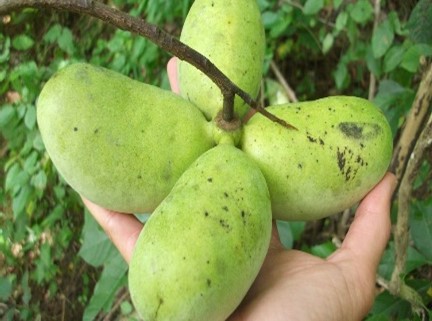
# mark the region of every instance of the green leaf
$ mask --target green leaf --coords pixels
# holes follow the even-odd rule
[[[63,28],[62,32],[59,38],[58,39],[58,44],[61,49],[70,55],[72,55],[75,49],[73,41],[73,36],[71,31],[67,28]]]
[[[360,24],[363,24],[367,22],[372,19],[373,15],[373,8],[369,0],[360,0],[355,2],[351,9],[350,14],[351,18],[356,22]]]
[[[36,123],[36,109],[33,105],[29,105],[27,108],[26,114],[24,120],[24,122],[27,128],[31,130],[35,127]]]
[[[118,250],[114,247],[112,243],[107,236],[106,233],[101,230],[98,224],[90,214],[85,210],[85,219],[84,226],[82,231],[82,235],[83,243],[78,253],[85,261],[91,265],[96,267],[100,266],[109,261],[117,254]]]
[[[303,10],[304,14],[309,15],[313,15],[318,13],[324,6],[324,0],[307,0],[304,6]]]
[[[415,44],[417,45],[411,46],[406,51],[403,57],[402,64],[401,62],[401,67],[410,72],[413,73],[417,72],[418,69],[420,64],[420,60],[421,56],[431,56],[432,54],[432,47],[427,45],[419,44]]]
[[[108,310],[112,304],[113,301],[118,290],[127,283],[127,273],[128,267],[126,263],[120,255],[118,251],[108,262],[107,262],[97,283],[93,291],[93,295],[84,312],[83,321],[90,321],[94,320],[98,313],[103,309]]]
[[[432,197],[428,200],[423,202],[415,201],[412,206],[412,214],[410,217],[410,228],[411,236],[414,242],[415,246],[425,257],[432,265]]]
[[[32,177],[31,182],[34,187],[40,190],[44,190],[46,188],[47,182],[47,177],[44,171],[42,170],[40,170],[36,175]]]
[[[12,278],[10,277],[0,277],[0,300],[4,301],[3,302],[7,301],[10,296],[12,293]]]
[[[432,0],[420,0],[416,5],[411,14],[408,22],[406,26],[409,31],[409,35],[412,40],[417,43],[421,43],[432,44]]]
[[[0,110],[0,129],[5,126],[15,117],[16,113],[15,109],[10,105],[4,105]]]
[[[323,258],[327,258],[329,256],[337,249],[335,245],[330,241],[314,246],[312,246],[310,250],[313,255]]]
[[[55,43],[60,37],[62,30],[62,26],[59,24],[54,24],[54,25],[50,27],[50,28],[45,34],[42,40],[50,44]]]
[[[277,228],[279,235],[280,240],[282,244],[285,248],[290,249],[293,247],[293,241],[294,241],[291,229],[290,224],[289,222],[277,220],[276,222]]]
[[[392,241],[389,246],[385,251],[378,268],[379,275],[380,275],[386,279],[390,279],[395,265],[395,251],[394,242]],[[407,251],[407,259],[405,268],[404,273],[406,274],[428,263],[427,259],[419,252],[414,248],[410,246]]]
[[[334,36],[330,33],[328,33],[325,37],[323,41],[323,47],[322,49],[324,54],[328,52],[332,47],[334,42]]]
[[[31,188],[27,185],[21,188],[18,193],[13,199],[12,202],[12,207],[15,220],[16,219],[23,214],[26,207],[28,203],[31,198],[32,192]]]
[[[26,185],[28,182],[30,177],[29,177],[28,173],[25,172],[18,163],[14,163],[9,169],[7,172],[5,182],[5,190],[14,192],[15,191],[22,186]]]
[[[400,65],[403,59],[405,52],[405,48],[401,46],[392,46],[386,54],[384,58],[384,72],[387,73],[394,70],[395,69]]]
[[[341,61],[340,61],[336,69],[333,74],[333,76],[335,80],[336,86],[338,89],[342,89],[345,87],[349,80],[349,76],[348,71],[346,64]]]
[[[12,46],[14,49],[24,51],[30,49],[34,44],[34,40],[30,37],[26,35],[22,34],[23,35],[19,35],[13,38],[12,42]]]
[[[372,47],[373,53],[375,58],[379,58],[383,56],[391,46],[393,42],[394,38],[394,32],[392,24],[389,20],[386,20],[380,24],[376,29],[373,34],[372,39]]]
[[[340,12],[336,19],[335,26],[336,30],[340,31],[344,29],[348,21],[348,17],[349,17],[347,12],[343,11],[341,12]]]
[[[374,304],[370,312],[374,315],[381,315],[391,317],[393,318],[390,320],[400,320],[400,319],[408,316],[411,310],[410,305],[407,301],[401,299],[391,295],[388,291],[384,291],[375,298]]]

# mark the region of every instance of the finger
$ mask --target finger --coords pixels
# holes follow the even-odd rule
[[[390,213],[391,199],[397,183],[396,178],[392,173],[387,173],[384,177],[366,196],[361,202],[358,208],[353,222],[342,245],[341,250],[347,249],[356,255],[356,258],[368,266],[377,267],[389,238],[391,225],[390,218]]]
[[[128,264],[129,262],[136,242],[143,225],[134,215],[115,212],[103,208],[82,197],[83,202],[93,216],[107,234],[113,243],[117,248]]]
[[[174,57],[170,59],[167,65],[167,71],[171,89],[173,92],[178,94],[180,92],[178,82],[178,74],[177,70],[178,58],[176,57]]]

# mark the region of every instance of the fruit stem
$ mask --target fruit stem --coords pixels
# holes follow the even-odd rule
[[[226,91],[224,92],[223,93],[223,106],[222,117],[225,122],[231,122],[234,118],[234,100],[235,96],[233,92],[231,91]]]

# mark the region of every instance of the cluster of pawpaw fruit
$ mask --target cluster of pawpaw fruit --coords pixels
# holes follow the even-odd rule
[[[293,125],[296,129],[288,129],[257,113],[235,132],[221,130],[214,119],[222,107],[222,96],[219,89],[204,74],[185,62],[180,62],[178,71],[181,96],[137,81],[109,70],[83,63],[73,64],[58,71],[45,85],[38,100],[37,113],[38,124],[47,152],[61,175],[80,194],[105,208],[126,213],[152,213],[137,242],[129,268],[129,286],[134,305],[144,320],[225,320],[240,303],[256,276],[263,262],[270,240],[272,219],[291,220],[312,220],[334,214],[357,203],[384,175],[390,161],[392,150],[391,132],[385,116],[371,103],[361,98],[342,96],[329,97],[314,101],[267,107],[271,113]],[[183,27],[181,40],[207,57],[236,84],[255,98],[261,82],[265,41],[259,9],[255,0],[195,0]],[[235,101],[235,113],[240,120],[248,111],[248,106],[237,97]]]

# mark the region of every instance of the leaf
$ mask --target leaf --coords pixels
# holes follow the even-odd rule
[[[291,230],[290,224],[289,222],[277,220],[276,222],[277,228],[279,235],[280,240],[282,244],[285,248],[290,249],[293,247],[293,236]]]
[[[323,47],[322,49],[324,54],[328,52],[332,47],[334,42],[334,36],[330,33],[328,33],[324,39],[323,42]]]
[[[389,246],[385,251],[378,268],[379,275],[380,275],[386,279],[390,279],[395,265],[395,251],[394,242],[392,241]],[[414,248],[410,246],[407,251],[407,259],[404,271],[405,275],[416,269],[428,263],[427,259],[419,252]]]
[[[340,61],[337,66],[336,70],[334,71],[333,76],[334,77],[337,89],[343,89],[349,81],[349,76],[347,67],[345,63],[341,61]]]
[[[324,0],[307,0],[304,6],[303,10],[304,14],[308,15],[312,15],[316,14],[323,8],[324,4]]]
[[[336,19],[335,26],[336,30],[340,31],[344,29],[348,21],[348,15],[345,11],[341,11],[343,12],[340,12]]]
[[[10,296],[12,293],[12,278],[10,277],[0,277],[0,300],[4,301],[3,302],[7,301]]]
[[[73,42],[73,37],[72,33],[67,27],[63,28],[62,32],[59,38],[58,39],[58,44],[61,49],[70,55],[72,55],[75,49]]]
[[[51,44],[57,41],[57,40],[60,36],[62,31],[62,29],[61,25],[57,23],[50,27],[50,28],[45,34],[43,38],[43,42],[44,41]]]
[[[5,183],[5,190],[7,191],[11,191],[16,190],[22,186],[26,185],[28,182],[30,178],[28,174],[23,170],[22,169],[18,163],[14,163],[9,169],[6,176]]]
[[[416,43],[421,43],[432,44],[432,0],[420,0],[416,5],[411,13],[410,17],[406,26],[409,31],[409,35],[412,40]]]
[[[84,226],[82,231],[82,235],[83,243],[78,253],[85,261],[91,265],[96,267],[100,266],[109,261],[116,255],[117,250],[104,232],[100,228],[98,224],[90,214],[85,210],[85,219]]]
[[[327,258],[329,256],[337,249],[335,245],[330,241],[314,246],[312,246],[310,250],[313,255],[323,258]]]
[[[127,283],[127,273],[128,267],[126,263],[117,251],[113,257],[105,265],[99,280],[94,289],[93,294],[83,314],[83,321],[92,321],[102,309],[109,309],[116,294],[119,289]]]
[[[413,203],[412,208],[411,207],[413,213],[410,217],[410,228],[411,236],[414,242],[415,246],[425,257],[432,265],[432,197],[428,201],[422,202],[417,201]]]
[[[363,24],[367,22],[372,19],[373,15],[373,8],[369,1],[367,0],[358,0],[360,1],[356,1],[351,10],[350,13],[351,18],[356,22],[360,24]]]
[[[386,20],[380,24],[376,29],[373,34],[372,39],[372,47],[373,53],[375,58],[379,58],[383,56],[391,46],[393,42],[394,38],[394,32],[392,24],[389,20]]]
[[[12,203],[12,207],[15,220],[16,219],[21,215],[23,214],[26,207],[28,203],[31,198],[32,192],[31,188],[27,185],[23,186],[22,186],[17,195],[13,198]]]
[[[35,127],[36,123],[36,109],[33,105],[29,105],[27,108],[26,114],[25,115],[24,122],[27,128],[31,130]]]
[[[15,109],[10,105],[6,105],[0,109],[0,130],[3,126],[4,127],[15,117],[16,113]]]
[[[24,51],[30,49],[34,44],[34,40],[30,37],[26,35],[22,34],[23,35],[19,35],[13,38],[12,42],[12,46],[14,49]]]
[[[384,72],[387,73],[394,70],[395,69],[400,65],[403,59],[405,53],[405,49],[401,46],[393,46],[386,54],[384,58]]]
[[[43,191],[45,188],[47,184],[47,177],[44,171],[42,170],[40,170],[36,175],[32,177],[31,182],[34,187],[38,189]]]
[[[410,305],[407,301],[403,300],[391,295],[389,292],[385,291],[377,296],[375,300],[374,304],[370,312],[375,315],[382,315],[392,317],[392,320],[398,320],[409,315]]]
[[[431,56],[432,54],[432,47],[427,45],[417,44],[416,45],[409,47],[407,51],[405,53],[402,60],[401,67],[408,71],[412,73],[415,73],[418,69],[420,64],[420,60],[421,56]]]

